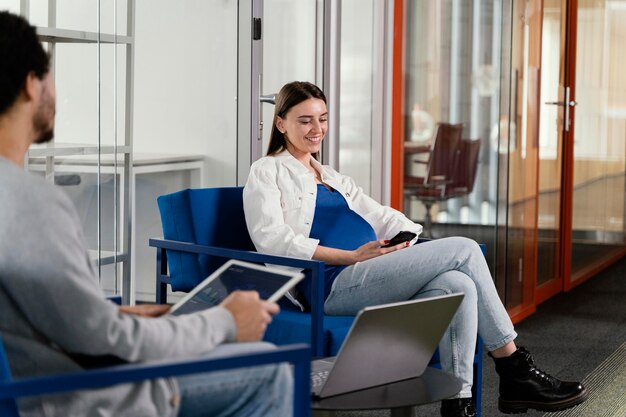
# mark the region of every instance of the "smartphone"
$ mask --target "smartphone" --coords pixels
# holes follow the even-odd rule
[[[385,248],[394,246],[404,242],[409,242],[416,238],[417,234],[412,232],[406,231],[401,231],[395,236],[391,239],[387,245],[381,247]]]

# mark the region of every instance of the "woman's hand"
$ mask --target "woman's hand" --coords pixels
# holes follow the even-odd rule
[[[322,246],[318,246],[313,256],[313,259],[324,261],[327,265],[351,265],[392,252],[408,247],[410,242],[403,242],[394,246],[383,248],[382,246],[389,244],[389,240],[375,240],[367,243],[352,251],[332,248]]]
[[[353,251],[354,255],[354,263],[360,262],[383,255],[392,252],[405,248],[409,246],[409,242],[403,242],[393,246],[389,247],[381,247],[388,244],[390,240],[376,240],[365,244]]]

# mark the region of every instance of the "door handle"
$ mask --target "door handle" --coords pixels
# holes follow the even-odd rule
[[[549,105],[563,106],[564,119],[564,123],[563,130],[567,132],[570,127],[570,116],[568,108],[570,107],[574,107],[578,105],[577,101],[573,100],[569,100],[570,94],[570,88],[565,86],[564,92],[564,96],[565,96],[563,101],[551,101],[543,103]]]
[[[554,101],[552,102],[546,102],[543,104],[550,105],[557,105],[564,106],[565,104],[564,102],[558,101]],[[578,106],[576,105],[578,104],[577,102],[572,100],[567,103],[567,106],[572,107]]]
[[[259,100],[263,103],[275,104],[275,100],[276,94],[269,94],[267,95],[260,95]]]

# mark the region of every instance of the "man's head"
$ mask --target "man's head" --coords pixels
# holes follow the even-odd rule
[[[49,57],[37,37],[35,29],[23,18],[5,11],[0,11],[0,119],[15,110],[16,105],[21,102],[26,103],[32,125],[28,127],[36,143],[42,143],[52,139],[53,134],[55,107],[55,95],[54,86],[49,72],[50,68]]]

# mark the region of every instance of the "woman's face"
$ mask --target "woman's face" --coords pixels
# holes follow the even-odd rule
[[[321,144],[327,131],[328,126],[326,105],[323,100],[315,98],[310,98],[294,106],[286,113],[284,118],[277,117],[276,126],[285,136],[288,151],[297,159],[304,159],[320,150]]]

